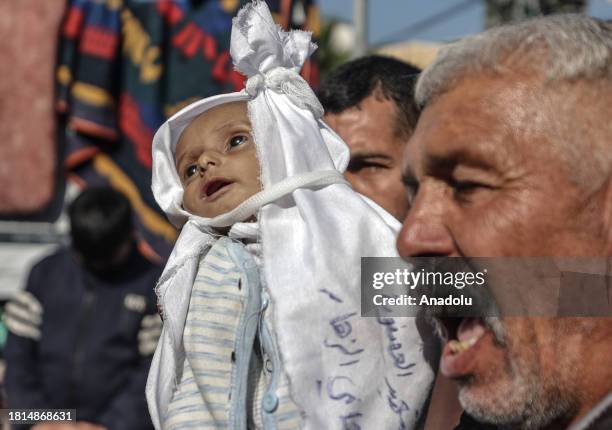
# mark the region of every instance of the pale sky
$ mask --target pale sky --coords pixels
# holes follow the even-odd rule
[[[450,40],[482,30],[484,18],[484,2],[464,0],[369,0],[369,42],[376,45],[384,42],[405,40],[406,36],[403,30],[433,15],[447,10],[459,5],[463,5],[455,14],[442,22],[423,30],[410,33],[407,38],[420,40],[441,41]],[[352,21],[352,0],[319,0],[319,5],[323,16],[335,17],[348,21]],[[605,19],[612,19],[612,0],[590,0],[587,14]]]

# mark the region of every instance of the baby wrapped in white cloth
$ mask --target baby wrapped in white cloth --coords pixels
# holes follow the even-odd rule
[[[309,86],[297,73],[315,48],[308,32],[284,32],[275,25],[264,1],[247,4],[233,21],[231,52],[236,68],[248,78],[245,91],[206,98],[187,107],[168,120],[156,133],[153,144],[153,190],[156,200],[181,233],[157,287],[164,326],[149,375],[146,394],[155,428],[274,429],[414,429],[422,419],[434,374],[424,357],[424,342],[436,342],[428,334],[419,334],[415,319],[405,318],[393,325],[392,340],[389,336],[389,322],[360,316],[360,257],[396,257],[395,238],[399,225],[388,213],[352,190],[342,177],[349,155],[346,145],[319,119],[324,112]]]

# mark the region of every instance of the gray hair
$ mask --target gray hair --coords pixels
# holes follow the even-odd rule
[[[463,74],[483,72],[502,73],[506,70],[523,70],[540,72],[549,81],[570,80],[576,78],[594,79],[599,78],[612,79],[612,24],[578,14],[563,14],[533,19],[521,23],[493,28],[487,31],[458,41],[443,48],[432,64],[427,67],[419,78],[416,89],[416,99],[419,105],[424,106],[433,98],[447,91]]]
[[[417,83],[415,95],[418,104],[423,107],[437,97],[453,88],[461,79],[470,74],[484,73],[501,75],[519,72],[526,72],[541,77],[545,85],[574,82],[579,79],[586,83],[593,83],[593,88],[601,89],[602,83],[606,89],[605,93],[596,91],[597,96],[592,100],[593,109],[608,109],[608,98],[612,90],[612,23],[602,21],[579,14],[562,14],[529,20],[521,23],[492,28],[484,32],[458,41],[443,48],[433,63],[424,70]],[[584,130],[587,125],[576,123],[571,125],[571,133],[566,133],[567,129],[557,131],[556,141],[566,145],[558,145],[571,171],[571,178],[577,185],[589,188],[596,185],[612,174],[612,153],[608,136],[612,136],[612,123],[604,121],[597,127]],[[595,134],[586,143],[579,133],[583,131]],[[590,154],[591,168],[584,159],[586,154]],[[596,179],[594,172],[600,173]]]

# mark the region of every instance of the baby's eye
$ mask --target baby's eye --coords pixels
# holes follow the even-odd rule
[[[199,168],[198,165],[194,164],[188,166],[185,171],[185,177],[188,178],[189,178],[198,172]]]
[[[238,136],[234,136],[230,139],[229,144],[230,148],[233,148],[241,145],[247,142],[248,138],[244,135],[236,135]]]

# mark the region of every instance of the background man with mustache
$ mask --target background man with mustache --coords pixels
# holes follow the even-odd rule
[[[481,257],[528,256],[612,256],[612,40],[612,25],[579,15],[560,15],[493,29],[453,44],[444,50],[419,79],[415,97],[424,109],[404,156],[403,177],[413,201],[396,244],[402,256],[458,256]],[[449,338],[468,346],[457,351],[446,343],[440,364],[443,372],[460,383],[460,403],[477,421],[510,429],[583,430],[612,430],[612,318],[548,318],[506,317],[492,323],[477,319],[465,319],[455,324],[446,324]]]

